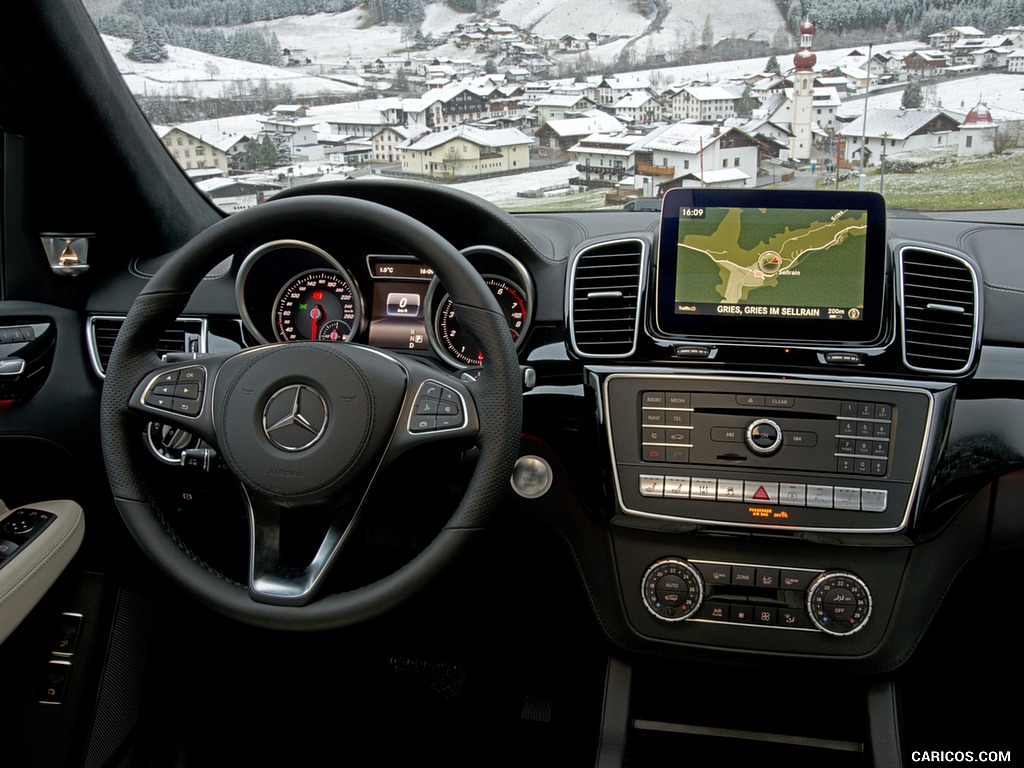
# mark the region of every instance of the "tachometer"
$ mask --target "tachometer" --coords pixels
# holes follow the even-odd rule
[[[337,270],[315,270],[298,275],[282,290],[277,299],[274,319],[276,336],[282,341],[311,340],[336,341],[346,341],[358,330],[361,316],[359,300],[353,289],[353,282],[345,272]]]
[[[445,295],[439,305],[435,318],[435,335],[444,353],[461,366],[476,366],[482,364],[482,353],[477,342],[463,332],[454,303],[450,296]],[[495,276],[484,276],[484,281],[494,295],[505,318],[514,343],[518,344],[522,334],[525,330],[528,316],[528,308],[525,291],[514,283],[504,278]]]

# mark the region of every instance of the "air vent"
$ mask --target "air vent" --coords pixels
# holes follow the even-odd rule
[[[199,319],[179,319],[170,327],[161,332],[157,345],[158,354],[163,355],[168,353],[199,352],[205,351],[204,321]],[[99,376],[103,377],[114,343],[124,321],[124,317],[106,316],[90,318],[88,336],[89,350],[95,371]]]
[[[935,251],[905,247],[900,253],[902,274],[901,287],[903,316],[904,360],[907,366],[916,370],[949,374],[963,373],[972,365],[976,348],[978,323],[978,285],[974,268],[963,258]]]
[[[636,347],[645,245],[643,241],[631,239],[600,244],[581,251],[574,264],[570,292],[570,331],[575,352],[584,357],[626,357],[633,353]]]

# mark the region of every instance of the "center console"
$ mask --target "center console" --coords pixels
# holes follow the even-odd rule
[[[704,649],[867,659],[879,652],[898,656],[904,650],[886,642],[895,616],[911,639],[934,605],[899,606],[915,552],[912,542],[953,406],[955,382],[914,378],[889,361],[898,357],[896,269],[886,245],[884,201],[871,193],[809,194],[728,190],[673,190],[664,197],[659,243],[641,304],[645,335],[629,360],[588,365],[586,375],[607,449],[615,509],[609,532],[618,595],[600,600],[608,627],[617,623],[609,614],[617,604],[627,627],[618,636]]]

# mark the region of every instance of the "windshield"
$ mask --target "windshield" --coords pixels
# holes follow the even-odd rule
[[[667,0],[587,0],[586,12],[558,0],[372,0],[219,0],[84,0],[121,72],[170,154],[202,190],[227,212],[254,206],[284,188],[334,179],[410,178],[445,184],[483,197],[508,210],[656,209],[666,190],[682,187],[867,189],[882,192],[890,208],[924,211],[974,211],[1022,208],[1024,151],[1018,148],[1024,103],[1024,21],[1009,3],[954,3],[941,10],[918,0],[832,4],[786,0],[746,0],[695,5]]]

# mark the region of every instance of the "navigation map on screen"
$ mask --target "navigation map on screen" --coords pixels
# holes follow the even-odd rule
[[[868,217],[866,210],[716,207],[679,209],[674,299],[676,314],[760,316],[775,319],[795,318],[856,321],[863,318]]]

